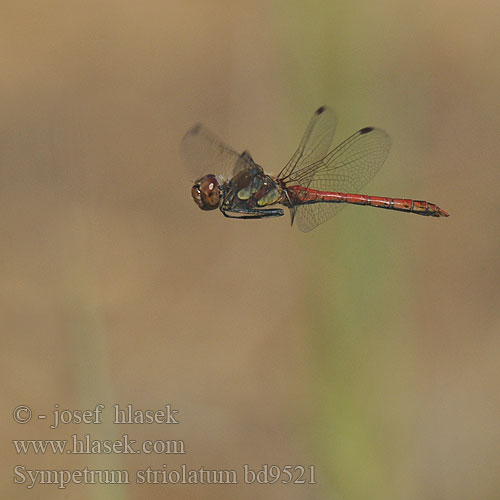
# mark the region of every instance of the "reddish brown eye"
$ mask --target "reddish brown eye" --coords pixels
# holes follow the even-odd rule
[[[192,196],[196,204],[203,210],[212,210],[218,208],[220,199],[220,188],[216,176],[211,174],[203,177],[196,181],[191,190]]]

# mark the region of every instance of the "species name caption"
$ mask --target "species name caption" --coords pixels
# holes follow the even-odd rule
[[[245,464],[238,468],[216,469],[203,466],[195,467],[186,464],[178,465],[169,465],[141,468],[132,473],[125,469],[93,469],[87,466],[79,469],[33,469],[24,464],[16,464],[13,468],[13,483],[31,489],[39,485],[55,486],[60,489],[66,489],[69,485],[126,484],[154,484],[161,485],[184,484],[297,484],[316,484],[315,465],[265,465],[252,466]],[[137,454],[154,455],[183,455],[187,454],[185,443],[183,439],[152,440],[148,439],[138,442],[125,433],[115,439],[97,439],[89,433],[74,433],[67,439],[16,439],[11,441],[16,455],[87,455],[108,454],[131,455]],[[98,404],[92,409],[63,409],[56,403],[53,410],[47,414],[36,414],[29,405],[18,405],[13,411],[13,420],[20,425],[35,421],[47,421],[49,430],[63,429],[67,425],[99,425],[105,423],[118,425],[123,424],[130,425],[143,424],[175,425],[181,423],[180,412],[170,404],[166,404],[160,409],[137,409],[131,404],[121,406],[117,404],[109,408],[102,404]]]

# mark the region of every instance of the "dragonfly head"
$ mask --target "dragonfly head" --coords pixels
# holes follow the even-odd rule
[[[221,197],[221,187],[215,175],[210,174],[202,177],[196,181],[192,188],[191,193],[194,200],[200,209],[205,210],[212,210],[218,208]]]

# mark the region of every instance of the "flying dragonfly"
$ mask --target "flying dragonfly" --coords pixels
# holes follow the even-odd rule
[[[448,213],[433,203],[418,200],[357,194],[378,172],[388,155],[390,148],[390,138],[385,131],[372,127],[364,127],[334,148],[330,150],[337,123],[336,115],[329,107],[321,106],[313,115],[296,151],[278,175],[269,175],[256,163],[248,152],[238,153],[224,144],[204,126],[197,124],[185,134],[181,147],[181,153],[187,165],[192,169],[218,173],[206,173],[195,182],[191,190],[192,197],[201,210],[219,209],[227,218],[256,219],[284,216],[284,210],[275,206],[280,205],[290,210],[292,224],[296,222],[300,230],[308,232],[332,217],[347,204],[361,205],[435,217],[449,217]]]

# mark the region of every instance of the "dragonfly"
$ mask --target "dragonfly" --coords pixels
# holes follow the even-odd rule
[[[191,191],[193,200],[200,209],[206,211],[219,209],[225,217],[243,219],[259,219],[284,216],[284,210],[276,205],[290,209],[292,226],[295,221],[300,230],[308,232],[332,217],[348,204],[368,206],[432,217],[449,217],[448,213],[433,203],[418,200],[357,194],[379,171],[388,155],[391,144],[388,134],[383,130],[372,127],[364,127],[330,150],[337,123],[336,113],[330,108],[322,106],[314,112],[297,150],[277,176],[267,174],[261,166],[256,163],[247,151],[240,154],[227,146],[203,125],[197,124],[186,133],[181,145],[181,154],[189,168],[205,173],[195,181]]]

